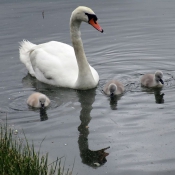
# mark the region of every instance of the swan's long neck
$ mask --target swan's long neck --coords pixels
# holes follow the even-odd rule
[[[76,84],[76,86],[82,87],[82,89],[86,89],[86,87],[93,86],[93,85],[95,82],[88,62],[84,51],[83,44],[81,38],[81,34],[80,29],[81,21],[76,20],[72,18],[71,17],[70,24],[70,32],[72,43],[75,53],[79,70],[78,76]]]

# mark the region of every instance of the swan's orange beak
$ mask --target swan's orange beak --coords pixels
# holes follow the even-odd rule
[[[96,29],[102,33],[103,33],[103,29],[101,27],[96,20],[95,22],[93,18],[89,21],[89,25],[90,24]]]

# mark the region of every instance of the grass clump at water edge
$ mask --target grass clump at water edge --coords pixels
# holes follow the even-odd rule
[[[18,140],[13,138],[13,135],[12,130],[7,128],[7,124],[5,125],[0,125],[0,175],[72,175],[72,171],[67,170],[67,172],[64,172],[64,164],[62,169],[61,167],[61,158],[56,160],[56,161],[48,165],[48,153],[44,155],[40,155],[40,150],[37,152],[35,151],[33,143],[30,147],[26,138],[25,136],[25,140],[26,144],[23,143],[25,142],[21,142]]]

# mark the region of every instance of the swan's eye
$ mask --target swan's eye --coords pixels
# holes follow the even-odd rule
[[[86,13],[84,14],[88,16],[88,18],[89,22],[92,18],[93,19],[95,24],[96,24],[96,22],[98,19],[96,15],[94,14],[90,14]]]

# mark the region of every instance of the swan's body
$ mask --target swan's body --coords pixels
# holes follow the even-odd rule
[[[49,106],[50,103],[50,99],[45,95],[41,93],[36,92],[36,93],[31,94],[28,98],[27,100],[27,104],[32,107],[39,108],[43,108]]]
[[[162,87],[164,83],[162,79],[163,77],[163,73],[160,71],[156,71],[155,74],[146,74],[141,77],[141,85],[145,86],[146,87]]]
[[[108,84],[107,82],[103,88],[104,93],[110,96],[119,95],[123,93],[124,91],[124,87],[122,83],[116,80],[112,80],[108,82]]]
[[[60,87],[66,87],[76,89],[89,89],[93,88],[97,86],[99,80],[99,76],[95,69],[89,65],[84,52],[83,45],[81,38],[81,34],[79,29],[82,21],[86,22],[90,24],[98,30],[102,32],[103,31],[97,22],[97,18],[95,14],[91,9],[86,7],[80,6],[73,11],[70,20],[70,31],[72,42],[73,47],[64,43],[53,41],[46,43],[37,45],[33,44],[28,41],[22,41],[20,49],[20,59],[26,66],[30,74],[35,77],[42,82]]]

